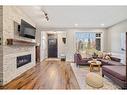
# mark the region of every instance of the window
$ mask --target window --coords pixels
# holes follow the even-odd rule
[[[89,32],[76,32],[76,50],[79,51],[89,51],[94,50],[92,51],[96,50],[99,50],[100,52],[101,48],[101,33]]]
[[[96,50],[100,50],[99,51],[101,50],[101,39],[100,38],[96,38]]]
[[[101,37],[101,33],[96,33],[96,37]]]

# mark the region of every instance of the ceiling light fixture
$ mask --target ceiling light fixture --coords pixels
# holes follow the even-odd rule
[[[104,26],[106,24],[101,24],[101,26]]]
[[[77,25],[79,24],[74,24],[75,27],[79,26]]]

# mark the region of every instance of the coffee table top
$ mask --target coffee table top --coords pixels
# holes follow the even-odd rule
[[[100,61],[92,60],[91,61],[87,61],[92,65],[101,65],[102,63]]]

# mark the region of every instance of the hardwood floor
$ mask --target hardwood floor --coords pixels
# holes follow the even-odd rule
[[[42,62],[29,70],[18,77],[3,87],[3,89],[79,89],[79,86],[76,79],[71,67],[69,63],[68,62],[64,62],[53,60],[49,60],[51,61],[46,61]]]

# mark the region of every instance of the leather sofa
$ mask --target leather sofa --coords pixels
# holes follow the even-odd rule
[[[92,58],[82,58],[82,57],[79,53],[75,53],[74,56],[74,63],[76,63],[76,65],[89,65],[91,64],[87,62],[90,60],[92,60]],[[120,60],[120,59],[115,57],[111,57],[111,60],[101,59],[103,58],[98,58],[96,59],[102,62],[102,65],[121,65]]]
[[[121,59],[115,57],[111,57],[110,56],[111,60],[102,59],[98,59],[102,62],[102,65],[123,65],[120,63]]]
[[[80,65],[89,65],[88,60],[89,62],[90,58],[82,58],[82,57],[79,53],[75,53],[74,56],[74,64],[75,62],[77,66]]]
[[[102,69],[102,75],[104,78],[104,75],[109,78],[115,83],[121,87],[123,89],[127,89],[127,85],[126,72],[126,65],[122,65],[124,64],[120,63],[121,59],[115,57],[111,57],[111,60],[100,59],[100,60],[102,63],[103,64]]]
[[[118,65],[120,66],[116,65],[118,66],[102,66],[102,75],[103,77],[106,76],[112,80],[112,81],[118,85],[123,89],[127,89],[127,84],[126,71],[126,65]]]

